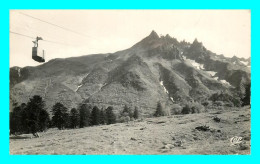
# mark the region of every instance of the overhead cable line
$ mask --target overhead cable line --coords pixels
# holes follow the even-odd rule
[[[71,45],[64,43],[54,41],[50,40],[46,40],[45,39],[41,40],[46,42],[58,44],[68,46],[74,46],[76,45]],[[15,32],[11,31],[8,31],[11,33],[25,37],[33,39],[35,39],[35,37],[30,36]],[[105,50],[103,49],[89,48],[88,48],[89,49],[97,50],[101,51]]]
[[[24,32],[29,33],[33,35],[41,35],[43,34],[39,34],[39,30],[37,30],[34,28],[28,26],[24,27],[25,26],[21,25],[10,24],[10,30],[14,29],[14,31],[16,31],[15,29],[23,29],[23,31],[26,31]],[[45,31],[44,32],[44,33],[42,37],[47,38],[52,38],[52,40],[55,39],[53,40],[58,40],[55,38],[59,38],[59,39],[63,36],[57,35],[58,34],[54,32],[54,33],[47,30]],[[14,27],[12,28],[11,27]]]
[[[79,32],[69,29],[65,27],[60,26],[50,22],[43,20],[27,14],[20,12],[19,13],[23,15],[39,21],[43,22],[48,24],[62,29],[73,33],[77,34],[81,36],[89,37],[93,38],[93,37]]]
[[[33,39],[35,39],[35,37],[33,37],[26,35],[18,33],[11,31],[9,32],[11,33],[22,36],[27,37]]]
[[[22,34],[16,32],[10,31],[10,33],[11,33],[25,37],[32,38],[30,39],[35,39],[35,37],[30,36]],[[54,41],[46,40],[41,40],[43,41],[52,43],[64,45],[69,45],[64,43]]]

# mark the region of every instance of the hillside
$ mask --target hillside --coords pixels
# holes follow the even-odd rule
[[[26,103],[31,96],[35,95],[39,95],[43,97],[46,103],[46,108],[50,111],[55,102],[61,102],[70,109],[81,103],[89,103],[101,107],[114,106],[117,111],[121,109],[125,104],[132,107],[136,106],[140,108],[144,114],[148,115],[152,113],[158,101],[161,101],[165,108],[170,109],[173,104],[182,104],[188,101],[195,101],[200,102],[209,101],[211,96],[216,93],[226,93],[231,97],[237,97],[245,92],[243,87],[251,83],[250,59],[239,58],[237,57],[227,58],[222,55],[218,55],[206,49],[201,43],[196,40],[192,43],[180,41],[168,35],[159,37],[156,32],[152,31],[150,35],[128,49],[114,53],[89,55],[63,59],[53,59],[39,66],[22,68],[16,67],[10,68],[10,111],[13,103]]]

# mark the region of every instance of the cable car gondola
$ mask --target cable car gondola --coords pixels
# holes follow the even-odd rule
[[[32,59],[36,61],[41,63],[44,62],[45,62],[44,54],[44,50],[42,50],[42,54],[42,55],[38,54],[41,53],[41,52],[38,48],[38,42],[39,40],[43,40],[42,38],[37,36],[35,41],[31,41],[34,43],[34,47],[32,47]]]

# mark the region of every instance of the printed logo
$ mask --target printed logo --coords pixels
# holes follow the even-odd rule
[[[231,138],[230,141],[231,145],[236,145],[241,143],[242,141],[242,137],[239,137],[235,136]]]

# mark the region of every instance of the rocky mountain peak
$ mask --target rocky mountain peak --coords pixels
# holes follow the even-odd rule
[[[231,59],[238,59],[238,57],[234,55]]]
[[[139,47],[140,48],[149,48],[153,47],[153,44],[161,40],[160,39],[160,38],[157,33],[153,30],[150,34],[150,35],[146,37],[132,47],[137,48]]]
[[[197,38],[195,38],[192,44],[194,45],[201,46],[202,46],[202,43],[197,40]]]
[[[153,39],[159,39],[159,37],[157,33],[153,30],[148,37],[148,38]]]
[[[169,38],[170,38],[172,37],[168,34],[164,37]]]
[[[190,47],[190,51],[193,51],[191,52],[197,53],[203,51],[204,48],[202,42],[199,42],[196,37],[195,39],[191,45]]]

